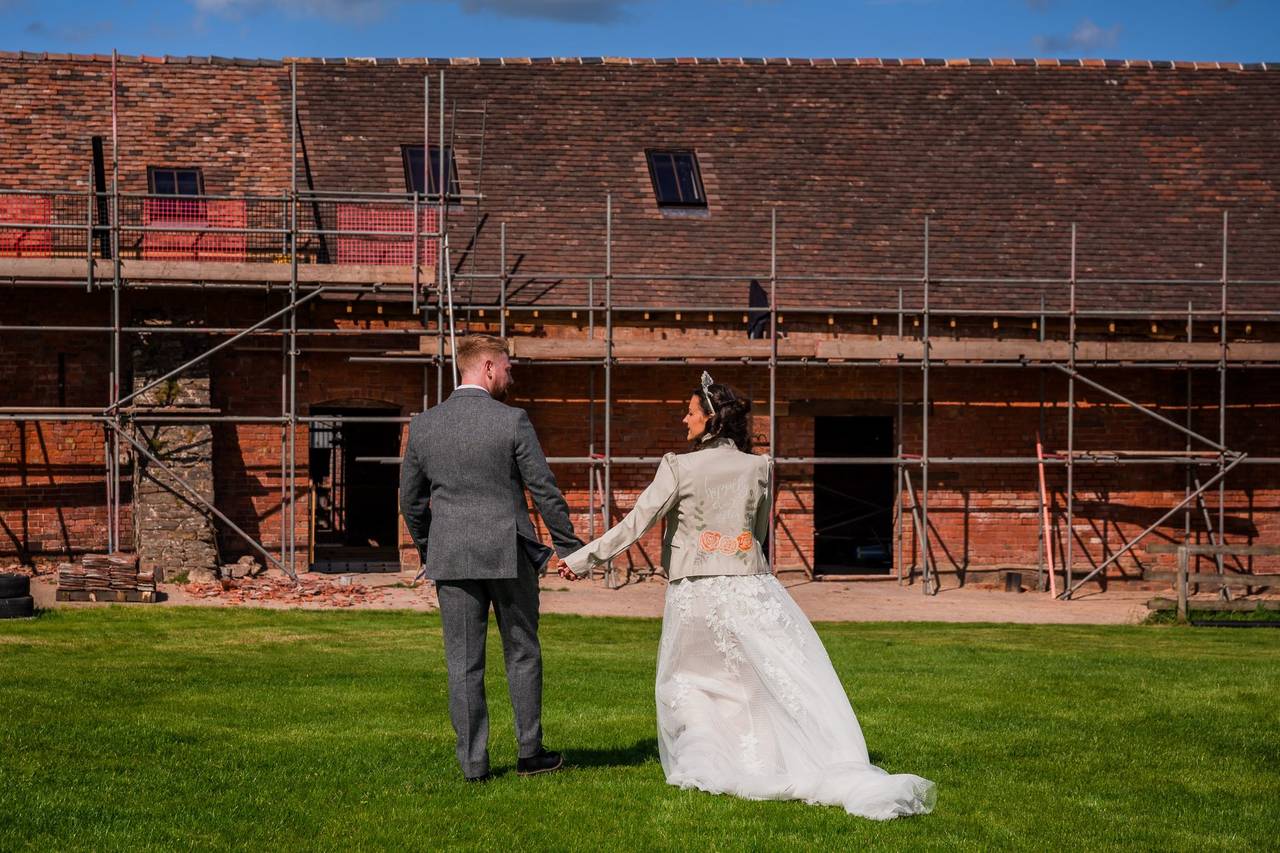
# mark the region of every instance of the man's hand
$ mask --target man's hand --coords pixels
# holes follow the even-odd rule
[[[564,559],[560,559],[557,565],[557,569],[558,573],[564,580],[575,581],[579,579],[575,572],[570,568],[568,563]]]

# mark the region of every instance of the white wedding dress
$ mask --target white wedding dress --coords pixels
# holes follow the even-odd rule
[[[937,792],[933,782],[911,774],[891,774],[871,764],[858,721],[822,643],[806,617],[773,574],[690,577],[672,582],[668,587],[657,669],[656,690],[660,759],[669,784],[756,799],[795,799],[840,806],[851,814],[878,820],[931,812]]]
[[[741,452],[731,440],[717,437],[691,453],[665,455],[652,483],[641,493],[626,518],[564,560],[577,575],[618,555],[664,517],[662,562],[669,578],[656,681],[660,757],[668,782],[675,785],[755,799],[797,799],[840,806],[852,814],[880,820],[932,811],[936,795],[934,783],[911,774],[891,775],[871,764],[859,724],[823,645],[804,614],[769,570],[763,546],[770,528],[770,463],[767,457]]]

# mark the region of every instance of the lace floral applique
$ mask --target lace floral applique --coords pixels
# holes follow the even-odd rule
[[[714,645],[720,653],[727,671],[735,675],[745,659],[737,638],[748,634],[768,636],[784,659],[797,665],[803,665],[805,639],[795,622],[785,611],[767,585],[777,583],[776,579],[768,575],[710,576],[681,582],[689,587],[690,599],[687,603],[692,609],[694,594],[700,599],[705,609],[705,619]]]
[[[735,600],[730,578],[725,576],[712,576],[695,582],[704,584],[704,589],[710,600],[704,602],[706,610],[706,623],[711,634],[713,642],[723,659],[727,671],[737,675],[739,664],[745,660],[735,638],[736,623],[740,620],[735,618],[733,607]]]
[[[668,597],[675,607],[680,625],[686,624],[692,616],[694,601],[694,592],[691,582],[681,580],[672,583],[668,589]]]
[[[752,731],[739,736],[739,743],[742,750],[744,763],[749,770],[759,773],[764,771],[764,765],[759,756],[759,740]]]
[[[759,617],[771,626],[776,627],[785,639],[781,649],[789,658],[798,663],[804,658],[800,651],[805,645],[804,635],[792,618],[788,615],[775,595],[770,593],[769,586],[778,584],[776,578],[770,575],[752,576],[752,590],[755,596],[754,601]]]
[[[674,692],[669,701],[669,705],[672,710],[678,710],[682,708],[686,705],[691,689],[691,685],[688,678],[682,673],[677,673],[672,680],[674,687]]]
[[[804,709],[797,684],[789,674],[766,659],[761,661],[761,665],[768,679],[777,690],[783,704],[794,719],[802,720],[804,716]]]

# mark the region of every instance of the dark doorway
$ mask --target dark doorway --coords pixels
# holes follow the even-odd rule
[[[892,568],[892,511],[894,496],[894,465],[814,465],[815,573],[844,574],[888,574]],[[820,416],[815,418],[815,455],[819,457],[894,457],[893,418],[878,416]]]
[[[396,416],[400,412],[394,409],[312,407],[313,417],[335,416],[333,420],[311,422],[309,461],[314,500],[313,538],[314,546],[313,571],[326,572],[398,571],[397,523],[398,466],[390,461],[399,455],[400,429],[399,423],[348,421],[342,417]]]

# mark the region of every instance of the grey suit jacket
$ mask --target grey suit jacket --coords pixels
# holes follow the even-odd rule
[[[538,542],[523,489],[528,488],[561,557],[582,546],[570,523],[567,507],[525,411],[496,401],[481,389],[463,388],[455,391],[446,401],[412,418],[401,468],[400,495],[401,511],[425,564],[427,577],[438,580],[514,578],[521,558],[537,563],[551,551]]]
[[[694,576],[768,573],[770,569],[763,547],[770,530],[770,458],[739,451],[730,439],[717,439],[698,450],[683,454],[666,453],[652,482],[638,497],[634,507],[620,523],[565,559],[575,574],[585,574],[588,568],[612,559],[642,537],[660,518],[667,521],[662,544],[661,561],[671,581]]]

